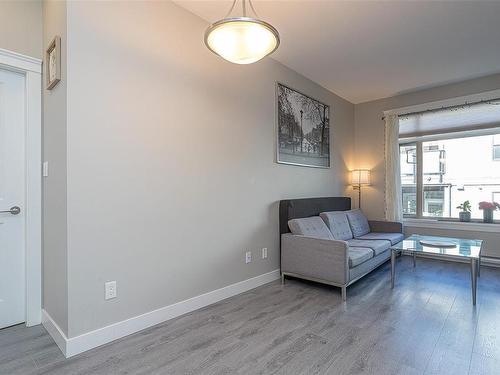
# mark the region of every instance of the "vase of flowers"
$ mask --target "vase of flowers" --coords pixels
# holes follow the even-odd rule
[[[470,222],[471,218],[471,205],[469,200],[465,201],[460,205],[456,208],[461,210],[459,213],[459,218],[461,222]]]
[[[484,211],[483,212],[483,222],[486,223],[493,223],[493,211],[494,211],[500,208],[500,204],[496,202],[486,202],[484,201],[479,203],[479,209]]]

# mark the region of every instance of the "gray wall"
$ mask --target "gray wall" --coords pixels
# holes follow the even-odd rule
[[[345,193],[348,166],[352,165],[353,126],[354,106],[270,58],[248,66],[230,64],[210,53],[203,43],[204,21],[170,2],[130,2],[124,7],[112,2],[68,2],[68,88],[68,206],[69,333],[70,337],[274,270],[278,268],[278,200],[284,198],[341,195]],[[275,81],[283,82],[331,105],[333,114],[333,157],[331,169],[317,169],[275,164]],[[104,301],[104,281],[117,280],[118,299]],[[253,251],[253,263],[244,265],[244,252]],[[261,247],[269,248],[269,259],[260,259]]]
[[[38,58],[42,58],[42,4],[41,0],[29,0],[25,1],[15,0],[2,0],[0,3],[0,48],[6,49],[26,55]]]
[[[356,166],[372,169],[372,185],[363,189],[362,201],[363,209],[371,219],[384,219],[384,186],[385,182],[384,145],[384,121],[382,121],[383,111],[395,108],[414,105],[493,90],[500,89],[500,74],[419,91],[379,100],[359,104],[355,105],[355,144]],[[489,238],[485,245],[487,252],[492,255],[500,256],[500,234]],[[468,234],[480,238],[484,233],[472,232]],[[453,235],[444,230],[439,232],[442,235]]]
[[[44,45],[48,45],[55,35],[61,36],[61,81],[51,90],[45,90],[45,81],[43,85],[43,159],[49,162],[49,177],[43,178],[43,300],[44,308],[58,324],[66,334],[68,327],[67,268],[67,236],[66,193],[66,114],[67,81],[66,66],[66,2],[57,0],[43,1],[43,35]]]

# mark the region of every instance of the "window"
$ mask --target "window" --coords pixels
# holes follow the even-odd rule
[[[492,201],[495,202],[500,203],[500,192],[493,192],[493,197]]]
[[[500,161],[500,135],[495,135],[493,138],[493,160],[498,161]]]
[[[500,160],[500,128],[497,134],[479,135],[471,136],[471,133],[456,133],[440,136],[430,136],[412,137],[413,143],[400,143],[400,158],[403,210],[404,216],[417,217],[450,218],[458,218],[460,210],[456,207],[468,199],[472,206],[472,219],[482,219],[483,213],[478,207],[480,201],[500,201],[500,166],[496,160]],[[500,211],[494,211],[494,220],[500,220]],[[494,148],[493,161],[491,155],[491,147],[492,143]]]

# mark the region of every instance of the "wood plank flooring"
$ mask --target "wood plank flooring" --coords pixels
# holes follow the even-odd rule
[[[17,326],[0,330],[0,375],[24,374],[236,374],[443,374],[500,374],[500,269],[483,267],[478,285],[478,305],[474,308],[471,303],[469,265],[419,259],[415,270],[409,257],[398,258],[396,287],[391,291],[389,279],[389,263],[383,266],[349,288],[347,304],[342,304],[338,288],[288,278],[286,285],[274,282],[66,360],[42,326],[30,327]]]

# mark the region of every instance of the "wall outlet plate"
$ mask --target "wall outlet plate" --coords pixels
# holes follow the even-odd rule
[[[116,298],[117,294],[116,283],[116,281],[110,281],[105,283],[105,300]]]
[[[44,161],[46,162],[43,162],[42,167],[42,176],[44,177],[48,177],[49,175],[49,165],[48,161]]]
[[[265,248],[262,248],[262,259],[267,259],[268,255],[268,250],[265,246]]]
[[[252,259],[252,255],[251,251],[247,251],[246,253],[245,262],[246,264],[251,263]]]

